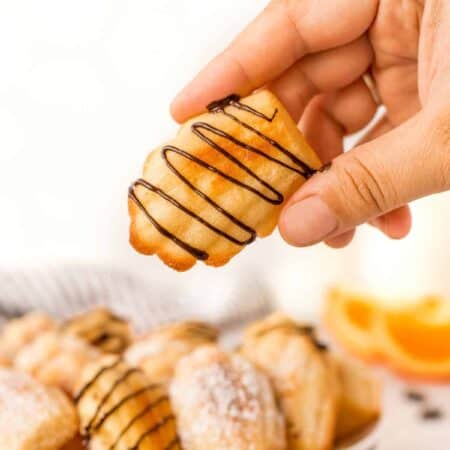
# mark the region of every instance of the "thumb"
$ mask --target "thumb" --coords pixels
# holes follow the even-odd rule
[[[283,210],[279,222],[280,233],[287,242],[296,246],[307,246],[340,234],[384,213],[388,212],[418,198],[450,188],[450,141],[448,121],[448,112],[428,120],[422,111],[404,124],[379,138],[360,146],[334,159],[329,169],[316,174],[293,195]]]

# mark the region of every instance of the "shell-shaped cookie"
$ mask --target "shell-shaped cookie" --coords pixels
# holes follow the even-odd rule
[[[46,384],[59,387],[68,393],[73,394],[84,367],[101,356],[101,352],[75,336],[62,334],[58,331],[50,331],[41,335],[24,347],[17,355],[14,361],[14,366],[18,369],[28,373],[37,379]]]
[[[122,353],[127,347],[131,340],[131,331],[128,322],[124,319],[114,314],[106,307],[99,307],[73,317],[62,325],[61,329],[63,333],[71,334],[79,337],[83,339],[93,346],[97,347],[104,352],[113,353]]]
[[[0,369],[0,449],[5,450],[59,450],[74,437],[78,427],[78,418],[74,407],[64,394],[57,389],[46,386],[42,384],[25,374],[8,369]]]
[[[237,354],[228,354],[220,350],[215,346],[204,346],[179,361],[171,388],[171,396],[178,423],[179,432],[184,450],[285,450],[285,429],[283,417],[277,407],[270,383],[265,375],[259,371],[249,362]]]
[[[81,432],[91,450],[181,450],[176,430],[176,421],[172,412],[169,398],[164,386],[150,381],[141,369],[130,366],[121,359],[115,356],[106,356],[87,367],[83,373],[79,391],[76,397],[77,407],[81,422]]]
[[[32,312],[16,319],[11,320],[5,324],[0,334],[0,358],[4,365],[10,364],[20,349],[32,341],[38,336],[43,333],[50,330],[56,329],[57,325],[55,321],[51,317],[44,313],[36,312]]]
[[[312,327],[298,324],[281,314],[276,314],[249,327],[244,338],[241,353],[269,376],[274,386],[279,401],[287,421],[288,450],[330,450],[333,446],[338,406],[339,386],[335,363],[329,357],[326,347],[315,338]]]
[[[145,164],[142,178],[132,185],[129,192],[130,240],[135,249],[144,254],[157,254],[165,263],[178,270],[187,270],[199,260],[214,266],[222,266],[258,236],[263,237],[269,235],[275,227],[283,203],[321,166],[321,162],[306,142],[289,114],[277,98],[266,89],[241,100],[235,94],[208,106],[208,112],[192,119],[183,125],[176,137],[150,154]]]
[[[161,326],[135,341],[127,350],[124,355],[126,360],[132,364],[140,366],[149,376],[153,381],[166,382],[172,378],[176,365],[181,358],[201,346],[216,342],[219,334],[217,329],[207,324],[201,322],[185,321]]]
[[[380,416],[381,408],[381,382],[371,373],[369,369],[357,362],[340,357],[334,356],[337,366],[340,385],[339,406],[336,429],[336,440],[340,442],[354,439],[354,437],[360,435],[374,425]]]

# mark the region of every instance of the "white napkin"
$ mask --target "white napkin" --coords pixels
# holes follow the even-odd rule
[[[226,330],[230,330],[243,323],[253,320],[266,314],[271,310],[271,301],[261,281],[254,277],[250,277],[238,282],[236,278],[212,275],[202,284],[197,281],[181,294],[176,294],[167,286],[148,281],[129,273],[99,266],[68,265],[56,267],[47,266],[37,269],[12,270],[0,269],[0,320],[19,316],[31,310],[44,311],[57,318],[65,318],[94,305],[106,305],[115,312],[129,319],[137,331],[144,331],[158,324],[181,319],[196,319],[208,321]]]

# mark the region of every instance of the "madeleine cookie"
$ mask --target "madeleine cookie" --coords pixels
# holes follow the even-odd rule
[[[214,266],[222,266],[258,236],[263,237],[270,234],[276,226],[282,203],[321,167],[321,162],[305,141],[291,117],[275,96],[266,89],[241,100],[235,95],[208,105],[208,112],[190,120],[183,125],[175,138],[151,153],[146,161],[142,177],[131,186],[129,192],[129,210],[131,219],[130,240],[135,249],[144,254],[156,254],[167,264],[177,270],[187,270],[199,260]]]
[[[5,324],[0,334],[0,359],[4,365],[10,364],[21,348],[33,341],[36,337],[45,332],[57,328],[56,322],[46,314],[38,312],[31,312],[19,318],[11,320]]]
[[[131,331],[128,322],[112,313],[107,307],[98,307],[78,315],[65,322],[62,326],[62,332],[80,337],[91,345],[97,347],[104,352],[113,353],[122,353],[127,347],[131,340]]]
[[[330,359],[325,346],[316,340],[312,327],[297,324],[282,314],[276,314],[251,326],[247,329],[240,352],[258,367],[267,373],[272,381],[287,422],[288,450],[330,450],[333,444],[337,414],[339,388],[335,363]]]
[[[141,369],[132,367],[116,356],[107,355],[84,369],[76,401],[81,423],[81,432],[90,450],[181,450],[177,435],[175,418],[172,412],[168,395],[164,386],[151,382]]]
[[[75,336],[62,334],[57,331],[50,331],[38,337],[20,351],[14,361],[14,366],[18,369],[27,372],[40,381],[46,384],[59,387],[68,393],[73,394],[76,385],[83,369],[87,364],[99,358],[102,353],[96,348],[91,346],[81,339]]]
[[[154,330],[134,342],[127,350],[124,356],[127,361],[134,365],[140,366],[148,375],[154,381],[166,383],[172,378],[177,362],[184,356],[188,354],[198,347],[216,342],[219,333],[214,327],[200,322],[187,321],[165,325]]]
[[[214,346],[205,346],[194,351],[179,362],[171,388],[171,397],[178,422],[178,427],[182,444],[184,450],[249,450],[285,450],[285,431],[283,418],[277,407],[273,393],[268,379],[249,362],[240,356],[223,352]]]
[[[0,450],[59,450],[75,436],[78,426],[78,420],[74,406],[70,402],[63,393],[56,389],[45,386],[27,375],[7,369],[0,369]]]
[[[354,437],[362,433],[377,421],[381,412],[381,383],[363,366],[357,362],[335,357],[337,365],[340,384],[339,406],[337,419],[336,432],[336,441],[345,441]]]

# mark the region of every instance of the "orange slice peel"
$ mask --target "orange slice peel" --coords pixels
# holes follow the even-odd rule
[[[450,314],[449,305],[445,300],[425,299],[412,307],[403,309],[385,310],[384,318],[381,322],[382,327],[379,334],[380,343],[387,365],[407,377],[422,378],[433,380],[450,380]]]
[[[377,299],[335,288],[328,293],[324,309],[323,318],[326,328],[337,342],[351,354],[367,361],[381,363],[406,378],[434,381],[450,381],[450,302],[438,297],[425,297],[412,304],[394,308],[385,306]]]
[[[364,360],[371,361],[378,359],[378,349],[373,339],[373,335],[379,320],[379,312],[376,304],[373,299],[356,294],[347,292],[337,288],[329,291],[324,309],[323,320],[327,329],[340,345],[349,351],[354,355]]]

